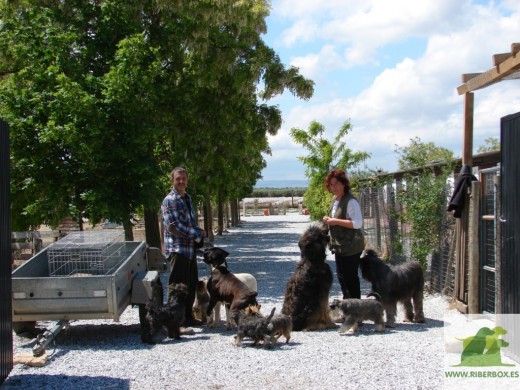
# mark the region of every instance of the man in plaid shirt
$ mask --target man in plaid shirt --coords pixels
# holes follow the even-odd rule
[[[184,168],[176,167],[171,172],[172,189],[162,202],[161,208],[164,226],[164,239],[165,253],[171,265],[171,271],[168,288],[169,292],[175,284],[182,283],[187,284],[189,292],[184,326],[198,325],[202,323],[194,318],[192,308],[196,293],[196,287],[198,280],[198,272],[195,248],[196,242],[200,242],[206,235],[205,231],[197,226],[197,220],[193,208],[191,198],[186,191],[188,183],[188,174]]]

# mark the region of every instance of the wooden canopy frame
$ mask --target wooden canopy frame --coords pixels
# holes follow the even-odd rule
[[[474,103],[474,96],[473,91],[487,87],[503,80],[520,79],[520,43],[513,43],[511,46],[511,53],[506,53],[496,54],[492,56],[493,68],[485,72],[479,73],[470,73],[462,75],[462,84],[457,89],[459,95],[464,95],[464,127],[463,150],[462,163],[471,166],[473,165],[472,151],[473,145],[473,125]]]
[[[456,264],[454,292],[456,305],[459,310],[464,313],[474,314],[479,313],[479,261],[478,232],[480,184],[478,181],[473,181],[469,193],[469,207],[464,211],[465,215],[464,221],[457,219],[456,228]],[[473,91],[487,87],[503,80],[520,79],[520,43],[512,43],[511,52],[492,55],[493,68],[485,72],[466,74],[462,75],[462,84],[457,89],[459,95],[464,95],[464,123],[462,164],[473,167],[473,126],[474,96]],[[497,285],[500,290],[500,255],[498,252],[496,259]],[[466,266],[468,270],[468,281],[465,280]],[[464,262],[467,250],[468,263]],[[468,288],[466,297],[465,292],[466,282]],[[498,301],[501,294],[498,290]],[[468,243],[467,248],[465,244],[466,238]]]

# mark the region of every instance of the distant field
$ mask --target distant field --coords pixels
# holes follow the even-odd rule
[[[258,181],[254,187],[255,189],[262,188],[308,188],[308,180],[262,180]]]

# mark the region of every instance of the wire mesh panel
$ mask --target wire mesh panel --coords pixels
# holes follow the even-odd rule
[[[119,266],[124,260],[127,254],[124,238],[124,233],[120,231],[81,231],[71,233],[55,243],[48,248],[48,252],[49,272],[50,276],[99,275],[105,275],[109,274]]]
[[[495,313],[496,269],[496,221],[495,217],[496,211],[496,192],[493,178],[499,173],[499,168],[492,168],[481,171],[482,191],[481,212],[483,216],[481,223],[481,235],[480,239],[481,263],[481,311],[491,313]]]

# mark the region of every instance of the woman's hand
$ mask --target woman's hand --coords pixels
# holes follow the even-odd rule
[[[334,222],[334,218],[328,216],[324,216],[323,219],[323,223],[327,224],[328,225],[333,226]]]

